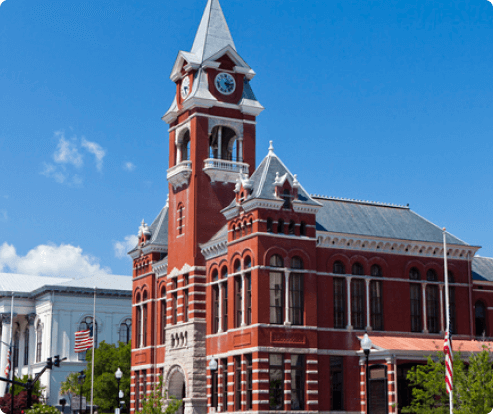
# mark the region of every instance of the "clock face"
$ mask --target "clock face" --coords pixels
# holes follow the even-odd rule
[[[229,95],[233,93],[234,92],[236,87],[236,83],[233,77],[228,73],[223,73],[225,72],[218,74],[215,79],[215,85],[218,91],[225,95]]]
[[[190,79],[188,76],[183,79],[180,90],[182,99],[185,99],[188,95],[190,91]]]

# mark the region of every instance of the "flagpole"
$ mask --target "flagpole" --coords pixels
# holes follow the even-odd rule
[[[446,233],[446,229],[444,226],[443,231],[444,258],[444,270],[445,292],[446,319],[446,334],[450,340],[450,314],[449,291],[448,271],[447,254]],[[453,414],[453,388],[451,387],[449,394],[449,399],[450,413]],[[450,356],[452,359],[452,350],[450,350]]]
[[[95,339],[97,336],[97,328],[95,314],[96,316],[96,287],[94,287],[94,293],[93,314],[93,339],[92,337],[93,343],[92,358],[91,387],[90,413],[91,414],[93,414],[93,406],[94,384],[94,365],[95,343]]]

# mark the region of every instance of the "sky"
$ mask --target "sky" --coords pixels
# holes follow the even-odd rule
[[[493,258],[493,143],[492,137],[493,5],[487,0],[462,1],[395,0],[379,1],[357,0],[220,0],[238,52],[257,74],[250,84],[265,110],[257,119],[257,165],[267,153],[269,140],[273,140],[275,151],[310,194],[410,205],[412,210],[470,244],[482,247],[478,254]],[[169,78],[178,50],[190,51],[207,0],[172,1],[88,0],[53,1],[5,0],[0,5],[0,272],[79,277],[100,274],[130,275],[132,264],[126,253],[132,247],[142,218],[150,224],[167,201],[168,128],[161,118],[171,104],[176,87]]]

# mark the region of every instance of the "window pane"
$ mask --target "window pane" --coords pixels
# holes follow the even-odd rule
[[[271,272],[270,275],[270,323],[279,324],[283,324],[283,297],[284,299],[283,279],[282,274],[277,272]]]
[[[345,279],[339,278],[334,278],[333,282],[334,286],[334,328],[344,328],[346,323],[345,316],[345,311],[346,307],[345,300]]]
[[[271,410],[282,410],[284,407],[283,401],[284,397],[284,373],[283,358],[281,354],[269,354],[269,387],[270,391],[269,400]]]
[[[343,387],[343,357],[337,356],[330,356],[330,368],[331,390],[331,410],[344,410]]]

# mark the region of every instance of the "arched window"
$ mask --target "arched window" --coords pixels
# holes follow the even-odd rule
[[[281,324],[285,321],[283,319],[284,313],[284,280],[283,273],[278,271],[270,271],[269,275],[270,293],[270,323],[275,324]],[[283,259],[278,255],[273,255],[270,259],[270,267],[283,267]]]
[[[290,287],[289,285],[290,293],[290,301],[289,306],[291,323],[294,325],[302,325],[304,318],[304,296],[303,275],[302,273],[292,272],[290,275]],[[291,259],[291,268],[294,269],[299,270],[303,269],[303,262],[301,258],[296,256]]]
[[[451,283],[455,283],[455,278],[453,272],[449,271],[448,272],[448,282]]]
[[[284,232],[284,221],[283,219],[279,219],[278,222],[277,233],[279,234],[283,234]]]
[[[184,230],[184,207],[181,203],[178,207],[177,216],[177,229],[178,235],[179,235],[183,234]]]
[[[300,236],[306,236],[306,224],[303,220],[300,225]]]
[[[239,259],[237,259],[234,263],[234,272],[236,273],[241,271],[241,264]]]
[[[219,329],[220,318],[219,311],[220,306],[219,285],[215,284],[212,288],[212,332],[213,334],[218,333]]]
[[[475,304],[475,333],[477,337],[483,336],[487,337],[488,335],[487,327],[486,322],[486,307],[482,301],[477,301]]]
[[[383,274],[382,275],[382,270],[380,266],[376,264],[373,264],[371,268],[371,276],[377,277],[381,277]]]
[[[355,275],[363,275],[364,273],[363,266],[358,262],[357,262],[352,265],[352,274]]]
[[[13,348],[13,367],[14,369],[18,368],[19,364],[19,352],[20,338],[20,334],[18,326],[18,324],[16,324],[17,326],[16,331],[14,335]]]
[[[421,278],[419,270],[415,267],[412,267],[409,272],[409,278],[412,280],[420,280]]]
[[[212,130],[209,140],[209,154],[210,158],[221,159],[231,161],[242,161],[242,156],[236,142],[237,137],[234,130],[225,126],[215,126]]]
[[[166,334],[167,312],[166,290],[166,289],[164,285],[161,289],[160,309],[161,317],[161,344],[165,344]],[[217,275],[217,269],[216,271],[216,277]]]
[[[244,267],[245,269],[249,269],[251,266],[251,260],[250,256],[247,256],[244,260]]]
[[[127,343],[130,341],[131,337],[131,329],[132,321],[129,317],[122,322],[120,326],[119,339],[120,342]]]
[[[135,346],[136,348],[140,348],[142,343],[142,311],[140,306],[136,306],[136,342]]]
[[[94,327],[93,324],[93,317],[91,316],[87,316],[80,322],[78,331],[90,330],[90,335],[93,339],[93,344],[94,348],[97,348],[98,341],[97,334],[97,320]],[[86,356],[86,352],[82,352],[78,353],[78,359],[84,361]]]
[[[427,281],[437,281],[438,279],[436,271],[433,269],[428,269],[426,277],[427,277]]]
[[[294,235],[295,233],[295,223],[292,219],[289,224],[288,233]]]
[[[43,330],[41,322],[38,322],[36,330],[36,362],[41,362],[42,356],[42,342]]]
[[[340,261],[336,261],[333,265],[333,273],[338,274],[345,274],[345,268],[344,264]]]
[[[267,218],[267,223],[266,228],[267,226],[267,232],[268,232],[272,233],[273,231],[273,219],[271,218]]]
[[[438,286],[434,285],[426,285],[426,296],[427,326],[429,333],[439,333],[439,305]]]
[[[29,365],[29,346],[30,336],[29,327],[27,327],[24,333],[24,364],[25,366]]]
[[[182,137],[178,144],[178,162],[186,161],[189,160],[190,144],[190,133],[188,129]]]
[[[226,266],[222,266],[224,267],[221,270],[221,278],[224,279],[228,277],[228,271]]]
[[[218,280],[219,276],[218,278],[219,274],[218,276],[218,270],[216,269],[214,269],[212,273],[212,280],[213,282]]]

